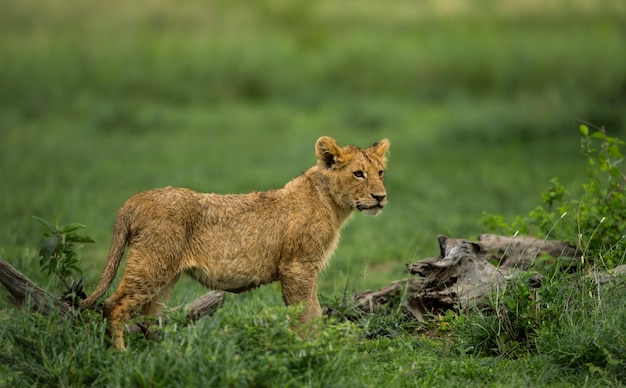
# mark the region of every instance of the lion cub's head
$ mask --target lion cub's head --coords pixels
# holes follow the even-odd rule
[[[329,179],[329,190],[336,203],[345,208],[356,209],[366,214],[377,215],[387,203],[387,196],[384,184],[384,173],[387,162],[386,154],[390,143],[386,138],[364,149],[354,146],[348,146],[340,147],[334,139],[325,136],[318,139],[315,146],[319,170]]]

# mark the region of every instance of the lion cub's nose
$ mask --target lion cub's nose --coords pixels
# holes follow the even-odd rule
[[[380,203],[385,199],[386,195],[387,194],[381,194],[383,195],[377,194],[371,194],[372,197],[378,201],[378,203]]]

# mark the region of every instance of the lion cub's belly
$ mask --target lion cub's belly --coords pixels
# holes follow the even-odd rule
[[[238,293],[246,291],[277,280],[278,276],[275,272],[267,269],[246,266],[245,262],[239,261],[213,263],[209,265],[201,266],[195,266],[185,271],[189,276],[201,283],[205,287],[216,290],[221,290]]]

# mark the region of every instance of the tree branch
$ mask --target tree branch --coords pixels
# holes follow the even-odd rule
[[[9,299],[17,308],[23,308],[27,300],[30,304],[32,309],[45,315],[49,315],[52,310],[56,309],[64,316],[71,316],[72,314],[69,305],[62,301],[58,300],[38,286],[31,280],[17,270],[6,261],[0,257],[0,282],[10,293]]]

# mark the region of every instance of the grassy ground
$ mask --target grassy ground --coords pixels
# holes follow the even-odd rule
[[[338,297],[347,285],[349,291],[372,289],[404,276],[404,264],[437,254],[436,234],[472,238],[485,229],[477,222],[484,211],[511,218],[533,208],[552,177],[558,176],[574,196],[586,176],[574,118],[579,117],[607,127],[613,135],[625,134],[626,68],[624,6],[616,2],[480,2],[480,7],[454,1],[430,2],[321,1],[189,2],[175,5],[160,1],[92,4],[53,0],[45,2],[23,1],[2,5],[0,28],[0,255],[38,282],[48,283],[37,267],[41,228],[30,216],[84,223],[96,243],[81,249],[87,289],[97,281],[106,255],[115,213],[124,200],[138,191],[168,185],[183,186],[206,192],[245,192],[279,187],[314,163],[313,144],[320,135],[331,135],[341,142],[366,146],[386,136],[392,142],[387,182],[391,205],[376,219],[356,214],[344,232],[340,246],[320,282],[320,292],[327,301]],[[4,301],[0,313],[4,333],[1,342],[8,382],[32,374],[39,385],[197,385],[200,381],[224,385],[380,385],[513,385],[576,384],[580,378],[595,386],[616,379],[608,367],[583,362],[577,370],[551,362],[549,351],[518,358],[483,356],[461,351],[451,338],[427,339],[402,332],[366,340],[368,327],[330,324],[322,338],[305,342],[292,336],[283,317],[294,312],[282,308],[277,285],[229,298],[226,308],[189,329],[167,327],[162,343],[133,339],[130,353],[121,355],[105,350],[100,325],[77,333],[55,323],[47,336],[41,336],[39,318],[19,315]],[[188,301],[205,291],[186,281],[177,288],[173,303]],[[34,360],[30,371],[23,369],[29,359]],[[618,310],[598,314],[624,314]]]

